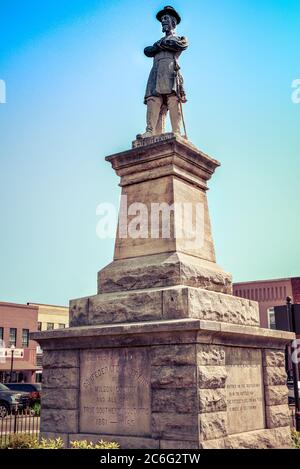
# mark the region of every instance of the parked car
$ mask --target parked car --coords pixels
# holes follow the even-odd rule
[[[30,383],[7,383],[6,385],[10,390],[29,393],[30,403],[31,404],[33,404],[37,402],[40,402],[41,395],[41,391],[42,387],[40,383],[34,383],[36,384]]]
[[[291,405],[295,404],[295,400],[294,385],[293,381],[288,381],[287,385],[288,387],[289,392],[288,393],[288,400],[290,405]],[[298,382],[299,398],[300,396],[300,381],[298,381]]]
[[[29,405],[30,400],[29,393],[14,391],[10,389],[6,386],[0,383],[0,417],[2,419],[20,409],[21,410],[26,409]]]
[[[27,392],[31,394],[36,394],[40,399],[40,396],[42,388],[41,383],[6,383],[5,386],[14,391]]]

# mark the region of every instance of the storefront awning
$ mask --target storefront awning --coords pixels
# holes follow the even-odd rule
[[[40,368],[36,366],[29,362],[21,361],[23,362],[15,362],[13,367],[13,371],[15,372],[22,371],[31,371],[40,370]],[[10,371],[11,369],[11,365],[10,361],[5,362],[7,363],[1,363],[0,361],[0,372],[3,371]]]

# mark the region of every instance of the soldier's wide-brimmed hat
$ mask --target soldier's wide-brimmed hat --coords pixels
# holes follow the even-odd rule
[[[178,25],[181,21],[181,17],[180,16],[175,9],[171,6],[165,6],[163,10],[159,11],[156,16],[157,20],[161,22],[161,18],[165,15],[169,15],[175,17]]]

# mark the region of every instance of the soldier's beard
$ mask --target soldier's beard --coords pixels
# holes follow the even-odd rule
[[[164,25],[163,25],[162,29],[163,33],[167,33],[165,34],[170,35],[172,34],[174,30],[170,25],[166,24]]]

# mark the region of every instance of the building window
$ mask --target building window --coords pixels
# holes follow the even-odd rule
[[[10,348],[12,346],[16,346],[17,338],[17,329],[15,328],[10,328],[9,339],[9,344]]]
[[[267,310],[268,318],[268,325],[269,329],[273,329],[276,330],[276,325],[275,314],[274,307],[272,307]]]
[[[29,345],[29,330],[27,329],[23,329],[22,332],[22,347],[28,347]]]
[[[0,340],[3,341],[4,337],[4,328],[2,327],[0,327]]]
[[[62,329],[63,329],[67,326],[64,324],[59,324],[59,328]]]
[[[54,323],[47,323],[47,330],[53,330],[54,328]]]
[[[38,331],[42,331],[42,322],[38,322]]]

